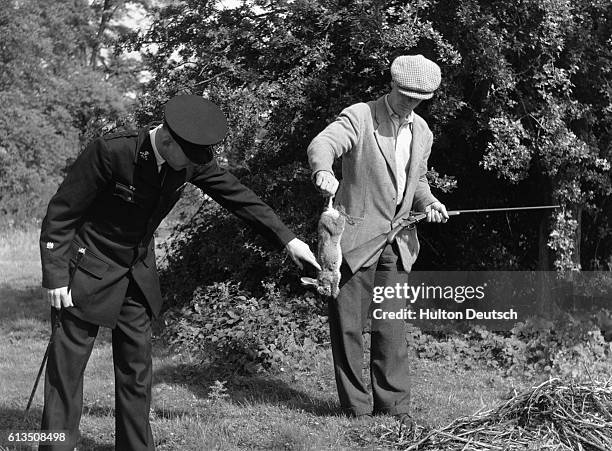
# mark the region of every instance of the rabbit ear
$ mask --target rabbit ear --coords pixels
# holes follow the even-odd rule
[[[318,287],[319,285],[318,280],[313,278],[307,277],[301,277],[300,279],[303,286],[313,286]]]

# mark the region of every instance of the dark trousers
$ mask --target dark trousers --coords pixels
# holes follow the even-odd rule
[[[120,314],[118,322],[112,333],[113,358],[115,378],[115,446],[117,450],[137,451],[155,449],[149,421],[152,377],[151,344],[151,326],[150,313],[142,293],[135,283],[131,280]],[[76,317],[67,310],[62,310],[60,323],[48,358],[45,381],[45,399],[41,429],[48,431],[66,430],[70,439],[63,444],[46,445],[40,446],[39,450],[72,450],[76,445],[83,401],[83,376],[99,327]]]
[[[337,299],[331,299],[328,304],[331,341],[336,382],[340,403],[344,411],[353,415],[376,413],[399,414],[408,412],[410,396],[409,383],[409,362],[404,319],[371,319],[371,334],[370,370],[373,402],[362,377],[363,359],[364,354],[362,332],[373,308],[380,308],[385,311],[399,311],[406,307],[406,300],[400,298],[386,299],[379,304],[372,304],[372,291],[374,286],[394,286],[398,283],[407,283],[407,274],[403,270],[395,245],[387,245],[377,263],[352,274],[347,265],[342,264],[340,290]]]

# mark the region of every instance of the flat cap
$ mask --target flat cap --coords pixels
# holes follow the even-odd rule
[[[218,143],[224,139],[228,131],[227,121],[222,111],[211,101],[195,95],[180,95],[172,98],[166,103],[164,113],[164,120],[172,136],[190,160],[198,164],[206,163],[212,159],[212,151],[211,146]]]
[[[435,90],[439,87],[441,80],[441,73],[440,68],[437,64],[421,55],[404,55],[396,58],[393,62],[390,69],[392,79],[396,84],[400,93],[409,97],[417,99],[428,99],[432,97]]]

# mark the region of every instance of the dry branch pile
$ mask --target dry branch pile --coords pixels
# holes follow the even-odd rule
[[[396,428],[377,427],[377,444],[407,451],[460,450],[468,451],[501,450],[549,450],[588,451],[595,450],[612,451],[612,385],[609,381],[605,383],[593,382],[580,384],[566,383],[558,379],[551,379],[515,396],[503,404],[493,409],[477,413],[472,416],[458,419],[444,428],[428,431],[420,430],[413,434],[406,434]]]

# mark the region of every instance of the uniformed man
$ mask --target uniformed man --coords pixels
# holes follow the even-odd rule
[[[41,445],[40,449],[74,449],[77,439],[83,399],[83,375],[99,326],[111,327],[115,380],[115,431],[116,449],[134,451],[155,449],[149,421],[152,373],[151,352],[151,319],[160,312],[162,301],[153,245],[154,231],[179,198],[186,182],[192,183],[272,241],[283,247],[300,268],[302,260],[319,267],[308,246],[293,234],[264,202],[215,161],[211,146],[221,141],[227,133],[226,119],[220,109],[211,102],[198,96],[186,95],[172,98],[166,105],[164,123],[155,128],[115,134],[96,139],[80,154],[49,204],[43,223],[40,242],[43,274],[43,293],[59,320],[49,354],[45,382],[45,401],[42,419],[42,430],[67,430],[69,439],[63,444]]]

